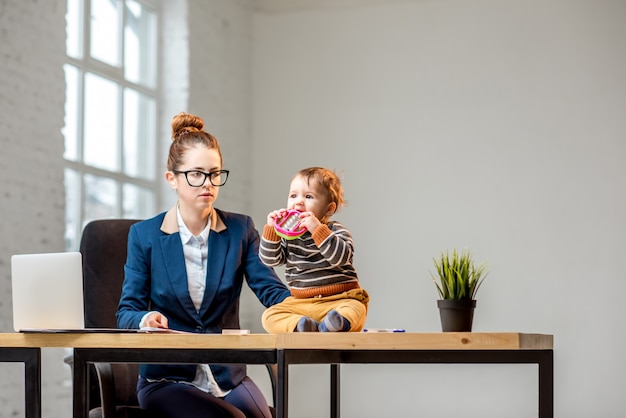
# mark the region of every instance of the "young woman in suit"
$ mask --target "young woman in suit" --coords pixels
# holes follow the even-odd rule
[[[269,307],[284,300],[291,293],[271,269],[264,265],[258,257],[259,235],[250,216],[221,211],[214,207],[221,186],[226,183],[229,172],[224,168],[218,139],[204,131],[204,121],[197,116],[181,113],[172,119],[172,137],[165,178],[178,195],[178,202],[168,211],[133,225],[129,233],[128,250],[124,281],[117,317],[118,327],[123,328],[155,327],[198,333],[220,333],[225,328],[239,328],[238,304],[244,279],[263,305]],[[246,374],[246,366],[237,364],[167,365],[143,364],[140,368],[138,395],[141,407],[168,418],[247,417],[271,417],[269,408],[260,390]]]

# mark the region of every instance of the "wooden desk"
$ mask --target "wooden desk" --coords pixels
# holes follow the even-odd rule
[[[539,387],[539,418],[553,418],[553,335],[512,333],[291,333],[277,335],[276,344],[278,355],[277,416],[281,418],[288,418],[288,374],[289,364],[331,364],[331,417],[336,418],[340,416],[340,393],[339,364],[344,363],[440,363],[532,363],[538,365]]]
[[[274,335],[262,334],[241,335],[110,333],[51,333],[31,334],[12,333],[0,335],[0,361],[23,361],[26,365],[26,418],[41,418],[41,384],[40,347],[65,347],[74,349],[73,381],[74,385],[74,418],[88,418],[88,364],[96,362],[127,363],[238,363],[256,364],[278,363],[277,414],[278,418],[286,418],[288,411],[288,369],[291,364],[331,364],[331,415],[339,418],[339,365],[343,363],[370,363],[374,364],[411,363],[529,363],[538,365],[539,385],[539,418],[553,418],[553,339],[552,335],[512,333],[291,333]]]

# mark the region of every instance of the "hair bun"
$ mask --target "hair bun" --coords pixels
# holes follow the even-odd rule
[[[173,117],[172,122],[172,139],[175,140],[182,136],[191,132],[196,132],[203,131],[204,125],[203,119],[197,116],[182,112]]]

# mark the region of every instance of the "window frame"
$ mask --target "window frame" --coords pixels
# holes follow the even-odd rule
[[[118,41],[119,67],[113,66],[92,57],[90,53],[91,39],[91,0],[75,0],[78,7],[77,37],[79,56],[74,58],[67,52],[65,65],[75,68],[78,75],[74,100],[76,107],[75,120],[71,115],[65,114],[66,128],[68,123],[75,124],[70,130],[75,130],[75,150],[71,150],[68,158],[64,155],[64,164],[67,190],[70,172],[75,173],[78,180],[75,185],[79,190],[73,190],[66,195],[66,248],[71,251],[78,248],[82,231],[86,223],[96,218],[85,209],[88,196],[85,189],[85,177],[90,175],[103,179],[111,180],[116,186],[115,201],[111,217],[146,217],[154,213],[160,199],[159,146],[160,128],[158,121],[161,105],[160,57],[162,53],[159,38],[162,14],[161,3],[157,0],[114,0],[121,9],[118,27]],[[118,108],[114,111],[119,122],[115,132],[115,146],[118,150],[115,163],[116,169],[109,170],[85,163],[85,80],[88,73],[113,82],[117,85],[117,100]],[[126,17],[127,3],[131,1],[149,8],[154,13],[155,39],[151,40],[154,50],[154,87],[127,80],[124,73]],[[125,92],[129,89],[154,102],[153,120],[147,131],[153,133],[151,155],[148,162],[151,172],[146,177],[126,174],[124,164],[125,151],[124,146],[124,134]],[[140,216],[125,216],[124,191],[126,185],[136,186],[138,191],[146,191],[151,202]],[[142,124],[138,123],[138,129],[146,129]],[[145,149],[140,145],[136,144],[138,151]],[[67,147],[68,141],[66,137],[65,142]]]

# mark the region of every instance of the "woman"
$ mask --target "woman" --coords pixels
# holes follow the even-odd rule
[[[204,121],[197,116],[181,113],[172,119],[172,138],[165,177],[178,196],[178,203],[167,212],[133,225],[129,233],[127,261],[125,267],[125,277],[116,320],[120,328],[153,327],[200,333],[220,333],[225,328],[239,328],[238,305],[244,278],[263,305],[269,307],[284,300],[290,293],[271,268],[262,264],[258,258],[259,236],[250,217],[218,210],[214,206],[219,190],[227,181],[228,171],[223,169],[220,147],[216,138],[204,131]],[[141,407],[169,418],[222,417],[270,417],[269,407],[260,390],[246,374],[246,365],[162,365],[146,364],[139,368],[138,397]]]

